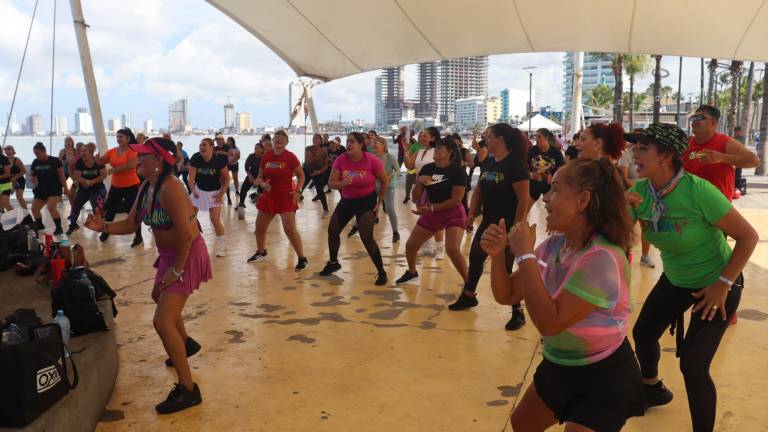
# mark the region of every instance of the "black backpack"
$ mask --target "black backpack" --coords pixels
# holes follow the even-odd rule
[[[28,253],[27,238],[28,232],[29,230],[27,226],[22,224],[16,226],[10,230],[6,231],[0,229],[0,251],[4,251],[9,254],[17,253],[22,254]]]
[[[93,298],[90,287],[80,279],[84,273],[84,268],[66,270],[63,274],[60,286],[52,291],[52,317],[59,310],[63,310],[70,323],[72,335],[78,336],[94,332],[108,330],[104,317]]]
[[[114,300],[116,293],[111,288],[104,278],[90,269],[86,268],[84,270],[94,287],[95,291],[95,298],[99,300],[107,296],[111,301],[113,313],[113,317],[116,317],[118,313]]]

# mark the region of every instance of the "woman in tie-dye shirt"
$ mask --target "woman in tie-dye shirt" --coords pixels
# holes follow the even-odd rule
[[[632,224],[626,212],[624,189],[619,172],[609,161],[584,159],[570,162],[556,173],[550,191],[543,197],[547,214],[547,230],[554,233],[535,249],[535,227],[524,221],[515,225],[507,236],[503,220],[485,230],[481,245],[492,258],[492,289],[498,303],[509,305],[524,299],[531,319],[544,338],[543,360],[537,368],[532,385],[511,415],[514,430],[543,430],[558,422],[599,431],[614,431],[622,428],[627,418],[643,414],[643,395],[639,367],[626,337],[631,307],[629,297],[629,269],[626,252],[630,247]],[[504,253],[508,246],[516,258],[519,268],[510,276],[506,269]]]

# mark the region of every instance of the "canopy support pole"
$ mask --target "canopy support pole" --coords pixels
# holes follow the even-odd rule
[[[90,49],[86,31],[88,26],[85,22],[80,0],[70,0],[70,4],[83,72],[83,75],[91,113],[93,126],[99,153],[104,154],[108,150],[105,129],[92,62]]]
[[[583,72],[584,52],[573,52],[573,84],[572,107],[572,134],[578,132],[582,129],[584,124],[582,110],[582,84]]]

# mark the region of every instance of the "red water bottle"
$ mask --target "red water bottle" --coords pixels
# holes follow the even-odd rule
[[[52,234],[48,233],[45,233],[44,236],[45,236],[44,243],[44,255],[47,257],[51,256],[50,255],[50,251],[52,240]]]

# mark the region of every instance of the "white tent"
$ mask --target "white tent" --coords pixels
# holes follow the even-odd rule
[[[530,120],[530,130],[529,127],[529,121],[527,120],[519,124],[517,127],[521,130],[525,132],[534,131],[541,128],[545,128],[550,130],[554,132],[562,130],[562,126],[558,124],[544,116],[540,114],[535,114]]]
[[[362,72],[391,66],[476,55],[534,52],[589,51],[656,54],[762,61],[768,61],[768,0],[733,0],[729,2],[714,0],[552,0],[476,0],[471,2],[455,0],[206,0],[257,37],[286,62],[299,75],[327,81]]]

